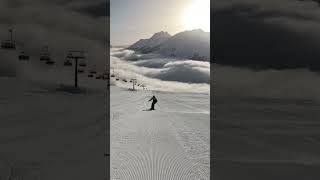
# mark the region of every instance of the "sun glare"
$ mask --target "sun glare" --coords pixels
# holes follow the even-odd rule
[[[186,30],[201,29],[208,32],[210,31],[210,0],[193,0],[193,2],[188,6],[186,8],[182,17],[182,21],[183,25]]]

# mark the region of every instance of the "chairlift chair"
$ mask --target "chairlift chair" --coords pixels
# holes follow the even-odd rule
[[[51,59],[49,55],[47,54],[42,54],[40,57],[40,61],[50,61]]]
[[[119,81],[119,78],[116,78],[116,81]]]
[[[86,67],[87,66],[85,62],[84,61],[80,61],[79,64],[80,67]]]
[[[84,73],[84,70],[83,69],[79,69],[78,72],[79,73]]]
[[[64,66],[72,66],[72,62],[70,60],[66,60],[64,63]]]
[[[20,61],[28,61],[30,57],[29,56],[25,54],[26,53],[22,51],[18,57]]]
[[[93,74],[88,74],[88,77],[92,78],[93,76]]]
[[[97,75],[99,76],[96,76],[96,79],[101,79],[101,75]]]
[[[53,61],[49,59],[49,60],[46,61],[46,64],[49,65],[54,65],[55,63],[55,61]]]
[[[12,36],[13,30],[11,29],[9,29],[10,35],[10,39],[2,42],[1,44],[1,48],[4,49],[10,50],[14,50],[16,49],[16,45],[14,40],[13,39],[13,34]]]
[[[73,58],[73,56],[71,52],[70,52],[67,54],[67,58],[71,58],[69,59]]]
[[[11,40],[8,40],[1,43],[1,48],[4,49],[11,50],[15,50],[16,48],[15,42]]]
[[[91,74],[95,74],[98,73],[94,70],[91,70],[90,72]]]
[[[40,61],[51,61],[50,54],[49,53],[48,46],[44,46],[40,55]]]

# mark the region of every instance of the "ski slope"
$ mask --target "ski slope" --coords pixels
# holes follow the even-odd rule
[[[111,86],[110,98],[111,142],[111,180],[132,180],[136,179],[143,180],[191,180],[195,179],[210,180],[209,176],[210,132],[210,112],[209,94],[191,93],[154,92],[146,90],[131,91],[125,88],[121,88],[116,86]],[[148,101],[154,93],[159,102],[155,105],[155,111],[145,111],[151,107]]]
[[[214,138],[215,156],[214,163],[215,165],[214,178],[220,180],[230,180],[239,179],[254,180],[287,179],[294,180],[309,179],[307,180],[319,179],[320,158],[319,153],[320,149],[319,116],[319,103],[313,100],[304,99],[284,98],[246,97],[223,97],[215,96],[214,100],[216,105],[214,108],[217,118],[214,122]]]
[[[104,155],[108,141],[106,134],[108,130],[107,122],[108,112],[106,105],[107,101],[103,87],[103,83],[93,80],[91,82],[101,84],[101,88],[93,89],[87,89],[87,93],[79,94],[72,94],[65,92],[56,90],[57,85],[48,83],[38,82],[23,81],[16,78],[0,78],[1,87],[0,92],[0,179],[17,179],[32,180],[36,179],[49,180],[67,180],[74,179],[78,180],[99,179],[104,179],[109,176],[107,173],[107,163],[109,160]],[[79,81],[83,83],[84,77]]]

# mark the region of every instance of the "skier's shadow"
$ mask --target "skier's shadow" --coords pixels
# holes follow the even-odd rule
[[[153,111],[150,109],[145,109],[147,110],[142,110],[145,111]]]

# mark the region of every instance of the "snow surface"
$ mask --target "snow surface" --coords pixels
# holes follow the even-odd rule
[[[108,153],[106,149],[106,144],[109,143],[106,135],[108,130],[107,122],[108,112],[106,105],[105,83],[93,80],[91,83],[96,84],[95,88],[84,87],[87,93],[78,94],[74,94],[64,91],[57,91],[58,83],[24,80],[14,77],[6,78],[2,77],[0,80],[1,87],[0,92],[0,179],[8,179],[11,173],[11,179],[17,179],[32,180],[36,179],[51,180],[66,180],[75,179],[79,180],[98,179],[104,179],[109,176],[107,173],[107,162],[110,160],[104,157],[104,153]],[[88,79],[80,75],[81,86],[84,86],[86,81],[90,84]]]
[[[282,180],[286,179],[295,180],[299,180],[304,179],[308,180],[319,179],[320,175],[319,171],[320,167],[320,134],[319,130],[320,124],[319,119],[320,113],[319,109],[320,105],[319,97],[320,87],[317,83],[320,79],[319,74],[306,69],[270,70],[255,71],[250,69],[218,65],[214,65],[215,81],[215,93],[212,97],[212,101],[211,112],[214,113],[213,128],[211,131],[213,134],[214,160],[213,158],[214,176],[214,180],[232,180],[236,179],[255,180]]]
[[[210,155],[210,134],[209,101],[208,94],[192,93],[153,92],[157,98],[158,102],[155,107],[156,111],[143,111],[150,108],[150,103],[146,102],[152,97],[152,91],[143,90],[133,91],[123,88],[111,86],[111,110],[110,114],[111,124],[111,179],[117,179],[161,180],[165,179],[186,180],[199,180],[197,179],[209,180],[210,166],[209,153]]]
[[[111,67],[119,81],[111,77],[110,106],[111,134],[111,179],[120,179],[124,180],[128,179],[151,180],[167,180],[171,179],[178,180],[209,180],[210,168],[210,113],[209,90],[210,88],[208,83],[198,83],[193,79],[194,82],[182,82],[197,72],[209,79],[209,63],[203,64],[187,60],[153,57],[149,54],[142,55],[129,50],[121,49],[111,49]],[[183,71],[176,71],[176,80],[167,77],[163,78],[153,75],[157,73],[169,76],[172,71],[177,70],[169,65],[176,62],[185,64],[178,67]],[[129,90],[133,84],[129,82],[130,78],[136,78],[138,83],[145,84],[148,89],[144,91],[142,87],[136,86],[136,91]],[[150,107],[151,103],[148,101],[154,93],[159,102],[155,105],[155,111],[147,111]],[[135,61],[131,61],[130,56],[136,56],[140,57]],[[128,82],[121,81],[125,78]]]
[[[319,119],[319,103],[309,100],[296,99],[252,97],[229,97],[215,96],[213,101],[215,105],[212,109],[217,119],[213,121],[214,125],[213,134],[215,151],[213,160],[214,172],[214,179],[219,180],[229,180],[240,179],[253,180],[288,179],[293,180],[310,179],[319,179],[320,158],[319,153],[320,148]]]

